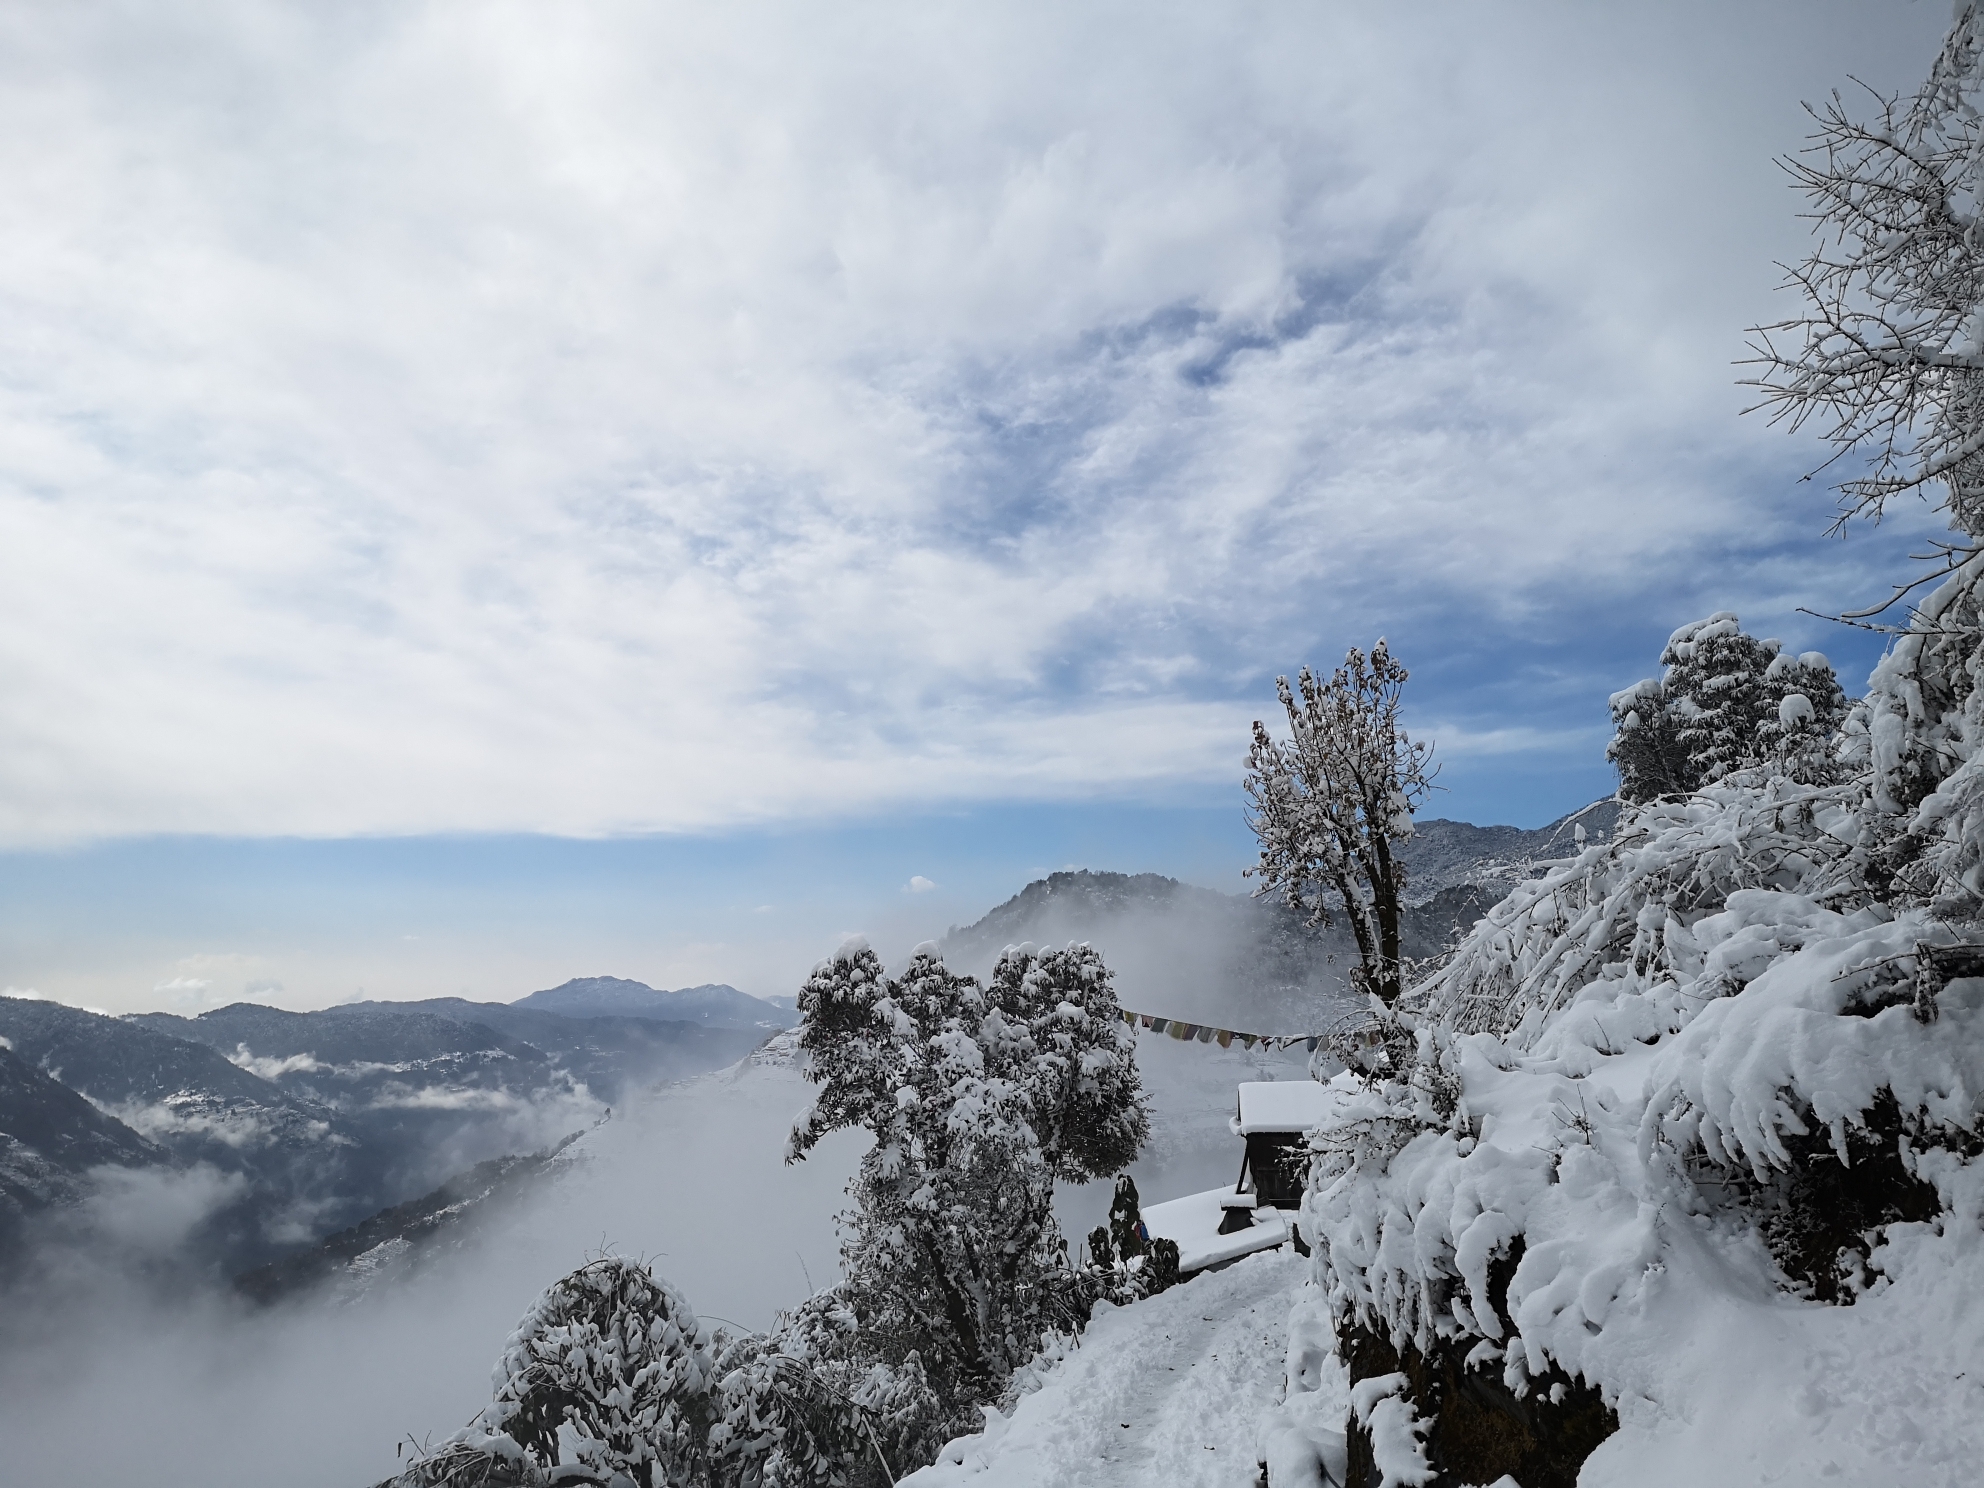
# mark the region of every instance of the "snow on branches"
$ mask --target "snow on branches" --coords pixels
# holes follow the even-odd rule
[[[486,1425],[511,1437],[540,1461],[558,1463],[563,1443],[580,1464],[627,1476],[642,1488],[676,1488],[696,1482],[709,1422],[706,1398],[715,1365],[713,1336],[678,1292],[638,1263],[607,1256],[571,1274],[542,1294],[509,1339],[498,1367],[495,1400],[483,1415]]]
[[[415,1459],[394,1483],[396,1488],[539,1488],[553,1483],[675,1488],[878,1488],[895,1480],[896,1464],[925,1462],[942,1443],[932,1428],[946,1424],[913,1354],[898,1369],[863,1357],[856,1314],[836,1292],[823,1293],[779,1316],[767,1333],[734,1335],[700,1323],[681,1294],[639,1262],[603,1256],[556,1283],[537,1300],[508,1341],[495,1373],[496,1397],[469,1428]]]
[[[918,946],[902,976],[890,979],[867,944],[855,940],[818,967],[799,995],[801,1046],[810,1053],[819,1096],[794,1129],[788,1157],[798,1160],[831,1129],[860,1126],[875,1137],[849,1190],[855,1201],[843,1245],[847,1292],[871,1347],[888,1360],[916,1353],[946,1408],[963,1424],[977,1404],[993,1399],[1049,1332],[1077,1330],[1085,1321],[1099,1284],[1071,1266],[1051,1208],[1056,1176],[1078,1181],[1114,1172],[1136,1155],[1148,1128],[1131,1031],[1120,1021],[1108,970],[1089,946],[1042,952],[1024,945],[1002,955],[989,987],[949,971],[934,945]]]
[[[1984,23],[1975,2],[1958,5],[1955,22],[1926,83],[1909,99],[1871,94],[1866,117],[1837,95],[1810,111],[1817,127],[1807,150],[1783,163],[1811,204],[1818,246],[1786,275],[1805,302],[1801,313],[1752,331],[1760,406],[1795,429],[1817,417],[1838,453],[1864,456],[1866,472],[1840,482],[1843,516],[1879,517],[1894,496],[1941,483],[1954,527],[1971,539],[1984,534],[1984,238],[1980,238],[1980,198],[1984,196],[1984,118],[1977,107],[1984,82]]]
[[[1616,732],[1606,755],[1620,770],[1620,798],[1634,804],[1687,793],[1741,770],[1762,767],[1814,784],[1838,777],[1825,746],[1844,718],[1847,702],[1826,656],[1814,650],[1794,657],[1773,640],[1760,640],[1743,632],[1734,613],[1723,612],[1676,629],[1661,654],[1662,677],[1641,682],[1612,696],[1610,706]]]
[[[1122,1022],[1107,967],[1095,949],[1078,943],[1060,951],[1041,952],[1029,945],[1006,949],[995,966],[987,993],[992,1006],[983,1028],[995,1045],[995,1058],[1012,1061],[1014,1076],[1025,1089],[1032,1124],[1046,1161],[1057,1178],[1079,1183],[1116,1174],[1132,1162],[1147,1136],[1148,1123],[1136,1061],[1134,1031]]]
[[[1404,983],[1399,921],[1406,876],[1392,845],[1411,838],[1413,809],[1431,786],[1430,746],[1410,741],[1398,717],[1406,672],[1380,638],[1367,658],[1355,647],[1327,682],[1303,667],[1292,689],[1286,677],[1277,678],[1278,695],[1288,720],[1290,739],[1276,741],[1261,721],[1255,721],[1245,788],[1251,807],[1250,824],[1260,844],[1259,862],[1246,872],[1261,879],[1261,893],[1280,892],[1289,906],[1307,913],[1312,924],[1331,924],[1333,907],[1348,919],[1361,959],[1354,980],[1388,1004],[1396,1000]]]

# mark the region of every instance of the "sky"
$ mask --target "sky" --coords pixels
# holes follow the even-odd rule
[[[1776,159],[1802,140],[1801,99],[1918,81],[1949,18],[1940,3],[1001,5],[15,4],[0,11],[0,985],[115,1011],[456,994],[508,999],[577,974],[788,993],[840,932],[866,929],[898,954],[1061,866],[1163,872],[1238,892],[1251,847],[1238,792],[1249,722],[1273,707],[1273,677],[1385,636],[1412,671],[1407,716],[1444,763],[1431,814],[1535,826],[1608,792],[1606,695],[1649,673],[1669,631],[1713,610],[1832,658],[1857,691],[1879,640],[1805,615],[1882,598],[1936,522],[1917,511],[1834,538],[1816,440],[1740,416],[1745,328],[1790,312],[1776,284],[1808,239]]]

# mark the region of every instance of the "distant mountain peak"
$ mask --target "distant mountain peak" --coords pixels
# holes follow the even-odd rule
[[[613,1016],[694,1023],[712,1027],[761,1027],[769,1029],[787,1026],[793,1020],[790,1011],[724,984],[705,984],[672,991],[657,989],[632,979],[597,976],[572,979],[556,987],[534,992],[509,1004],[513,1008],[579,1018]]]

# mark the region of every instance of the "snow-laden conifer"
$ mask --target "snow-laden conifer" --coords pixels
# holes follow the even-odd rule
[[[710,1422],[708,1394],[716,1362],[716,1339],[679,1292],[638,1262],[607,1256],[584,1266],[547,1290],[520,1322],[497,1365],[495,1398],[482,1417],[487,1427],[510,1437],[546,1467],[569,1461],[630,1479],[641,1488],[688,1488],[705,1482],[705,1444]]]
[[[1606,754],[1619,770],[1621,799],[1635,804],[1688,793],[1741,771],[1762,769],[1816,785],[1837,777],[1838,771],[1826,747],[1845,717],[1847,702],[1828,659],[1817,651],[1791,655],[1777,641],[1753,637],[1742,631],[1735,614],[1723,612],[1676,629],[1659,656],[1664,674],[1614,694],[1609,703],[1616,732]]]
[[[865,946],[847,947],[817,969],[800,994],[801,1045],[811,1053],[819,1097],[795,1126],[789,1155],[801,1158],[828,1130],[863,1127],[875,1138],[850,1189],[856,1205],[844,1221],[844,1292],[876,1357],[889,1362],[914,1354],[952,1419],[962,1427],[976,1405],[993,1400],[1048,1333],[1079,1329],[1099,1289],[1072,1264],[1051,1209],[1055,1178],[1101,1176],[1135,1156],[1147,1125],[1129,1030],[1121,1023],[1107,968],[1087,946],[1042,953],[1028,946],[1007,952],[990,988],[948,970],[935,946],[924,945],[899,977],[886,978]]]
[[[992,1004],[984,1029],[995,1062],[1010,1063],[1025,1092],[1044,1157],[1057,1178],[1079,1183],[1121,1172],[1141,1149],[1149,1128],[1135,1053],[1135,1032],[1122,1021],[1113,989],[1113,975],[1093,947],[1077,943],[1061,950],[1039,951],[1030,946],[1008,948],[997,961],[986,994]]]

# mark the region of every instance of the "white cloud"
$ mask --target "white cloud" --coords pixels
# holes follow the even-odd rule
[[[903,892],[910,894],[920,894],[932,891],[940,886],[925,876],[919,874],[911,877],[903,887]]]
[[[283,992],[283,982],[269,974],[269,962],[264,957],[249,952],[202,952],[178,958],[173,964],[172,975],[156,982],[152,987],[153,1005],[181,1014],[194,1014],[237,1000],[230,988],[241,987],[241,995],[251,999],[267,999]]]
[[[294,1072],[316,1072],[327,1067],[307,1052],[285,1057],[257,1056],[242,1042],[233,1054],[227,1056],[232,1063],[265,1080],[276,1081],[283,1075]]]
[[[1237,685],[1371,619],[1443,608],[1513,628],[1563,597],[1683,589],[1822,514],[1731,500],[1730,485],[1799,458],[1783,437],[1736,423],[1727,364],[1799,230],[1770,162],[1801,130],[1795,102],[1856,74],[1904,81],[1928,59],[1938,16],[1799,6],[1382,11],[1060,7],[659,10],[608,3],[315,10],[236,4],[128,11],[21,6],[0,21],[0,328],[16,358],[0,398],[0,842],[35,843],[104,834],[682,830],[946,799],[1051,797],[1233,775]]]

